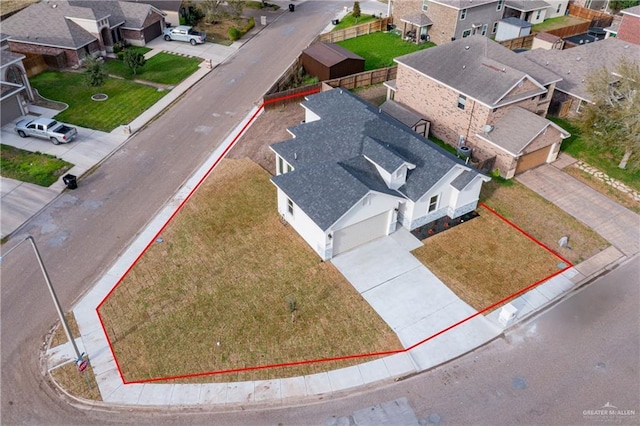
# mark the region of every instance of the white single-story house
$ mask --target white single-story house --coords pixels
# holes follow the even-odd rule
[[[335,89],[307,97],[302,104],[305,110],[305,122],[288,129],[294,138],[270,146],[276,155],[276,176],[271,179],[277,189],[278,212],[325,261],[352,248],[394,232],[399,225],[411,230],[445,216],[455,218],[474,210],[477,206],[482,183],[491,180],[401,123],[342,89]]]

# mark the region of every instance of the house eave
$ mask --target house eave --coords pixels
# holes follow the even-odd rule
[[[52,47],[62,49],[78,50],[98,40],[95,37],[94,40],[78,46],[68,46],[52,44],[50,43],[36,42],[9,38],[9,42],[29,44],[31,45],[42,46]]]

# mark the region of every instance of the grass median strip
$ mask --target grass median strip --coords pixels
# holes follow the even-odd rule
[[[6,145],[0,145],[0,174],[4,177],[48,187],[57,181],[62,175],[73,167],[73,164],[67,162],[52,155],[35,152],[26,151],[18,148]]]
[[[269,181],[269,175],[256,164],[246,160],[224,160],[162,234],[163,242],[154,243],[99,310],[125,378],[130,381],[350,355],[403,349],[395,334],[331,263],[321,261],[293,229],[283,224],[277,214],[275,189]],[[233,380],[264,379],[312,373],[350,364],[363,363],[371,358],[334,363],[234,374]],[[232,381],[228,375],[214,379]]]

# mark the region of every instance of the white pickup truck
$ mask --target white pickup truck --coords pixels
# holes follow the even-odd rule
[[[183,25],[181,26],[173,27],[169,27],[164,30],[163,34],[166,41],[174,41],[172,40],[188,42],[192,45],[200,44],[205,43],[206,39],[206,34],[198,32],[192,29],[192,27]]]
[[[77,128],[58,122],[55,120],[47,118],[37,118],[35,119],[26,119],[19,121],[16,125],[15,130],[19,136],[24,138],[28,136],[33,136],[45,139],[49,139],[53,144],[57,145],[61,143],[68,143],[77,136]]]

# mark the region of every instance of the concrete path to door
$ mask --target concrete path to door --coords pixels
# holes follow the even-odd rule
[[[365,244],[332,259],[333,263],[398,336],[404,347],[408,348],[461,321],[476,313],[474,309],[460,299],[443,283],[409,252],[423,244],[402,227],[392,234]],[[463,354],[491,340],[503,330],[480,314],[454,328],[416,347],[409,352],[418,370],[422,371]]]
[[[529,170],[520,175],[516,179],[523,184],[594,230],[620,251],[629,257],[640,252],[640,217],[636,214],[563,172],[553,165],[544,165],[537,168]]]

